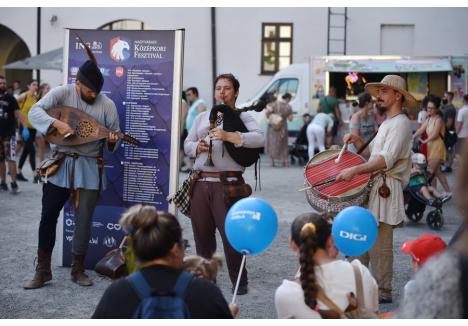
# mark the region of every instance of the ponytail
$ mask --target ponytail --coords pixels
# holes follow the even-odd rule
[[[315,273],[316,264],[314,258],[315,253],[319,249],[326,249],[326,243],[331,233],[331,227],[325,216],[315,213],[308,213],[297,216],[291,227],[291,236],[292,240],[299,249],[300,275],[300,280],[301,286],[304,292],[304,300],[306,305],[312,309],[316,309],[317,301],[318,285]]]
[[[306,223],[302,228],[300,235],[301,239],[300,252],[300,280],[302,288],[304,292],[304,298],[306,305],[315,310],[318,289],[317,288],[317,283],[315,273],[315,266],[314,255],[317,249],[316,232],[316,226],[312,223]]]

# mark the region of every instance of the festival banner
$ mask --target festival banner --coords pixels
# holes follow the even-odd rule
[[[124,235],[118,222],[121,215],[127,208],[137,204],[153,205],[158,210],[169,211],[166,196],[175,191],[178,175],[179,122],[183,36],[183,31],[179,30],[158,31],[94,30],[67,30],[64,54],[64,70],[67,84],[74,83],[80,65],[88,59],[85,49],[79,40],[78,35],[88,45],[94,54],[105,81],[101,93],[112,99],[118,110],[121,130],[141,141],[139,147],[122,141],[114,154],[104,151],[105,163],[106,184],[94,213],[90,243],[85,262],[86,268],[93,269],[97,261],[112,249],[118,247]],[[74,208],[67,204],[64,210],[62,246],[62,266],[70,266],[74,223]]]

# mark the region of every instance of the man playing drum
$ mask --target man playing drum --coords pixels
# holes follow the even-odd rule
[[[403,112],[403,107],[414,107],[417,103],[415,99],[406,89],[406,82],[402,77],[395,75],[386,75],[380,83],[368,83],[365,88],[372,95],[377,99],[378,106],[385,112],[387,117],[380,127],[377,134],[366,151],[371,156],[368,162],[345,169],[337,176],[336,180],[350,181],[355,175],[372,172],[375,176],[369,198],[369,209],[374,215],[379,223],[377,242],[370,251],[358,258],[367,266],[370,260],[372,272],[378,283],[379,289],[379,303],[392,303],[393,251],[393,228],[402,224],[405,214],[403,196],[403,190],[409,180],[411,168],[411,140],[412,130],[410,121]],[[359,149],[365,144],[359,136],[351,134],[346,134],[343,139],[344,143],[353,144]]]

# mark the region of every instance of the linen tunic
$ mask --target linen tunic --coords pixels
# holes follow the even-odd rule
[[[382,198],[378,193],[378,189],[383,183],[383,179],[380,175],[375,177],[373,186],[370,193],[369,202],[369,209],[374,215],[377,221],[392,225],[398,225],[404,221],[405,215],[403,196],[403,189],[408,183],[410,177],[411,167],[411,140],[412,142],[411,122],[404,114],[400,114],[384,121],[379,128],[378,134],[370,144],[370,149],[371,153],[370,160],[376,159],[378,155],[382,156],[386,163],[387,169],[384,171],[386,175],[386,183],[389,188],[391,193],[388,198]]]
[[[209,129],[209,119],[210,111],[208,110],[201,113],[197,116],[191,129],[184,143],[185,154],[191,157],[196,157],[193,169],[208,172],[233,171],[245,171],[244,167],[235,162],[224,147],[222,140],[212,140],[212,159],[215,166],[204,166],[208,156],[208,152],[202,152],[197,157],[196,152],[198,143],[201,139],[205,139],[209,145],[209,140],[207,137]],[[263,134],[256,121],[250,112],[242,112],[240,117],[249,132],[240,133],[242,144],[237,147],[242,146],[248,148],[258,148],[264,146],[265,139]],[[222,130],[223,126],[222,123],[216,127]]]
[[[46,134],[52,123],[56,120],[47,114],[47,110],[58,105],[70,106],[83,111],[95,118],[101,124],[113,131],[119,131],[119,118],[115,104],[105,95],[101,93],[97,95],[95,102],[91,105],[82,100],[76,88],[75,83],[54,88],[43,98],[32,107],[29,113],[29,119],[32,125],[41,133]],[[74,181],[74,185],[70,185],[70,181],[72,170],[73,158],[67,156],[60,168],[53,176],[48,177],[48,181],[59,187],[68,188],[72,186],[76,189],[80,188],[84,189],[95,190],[99,190],[99,173],[96,158],[99,154],[99,141],[73,146],[69,146],[55,145],[58,151],[76,153],[80,155],[75,162]],[[104,190],[106,185],[106,178],[104,172],[102,181]],[[112,149],[114,150],[118,148],[118,142]]]

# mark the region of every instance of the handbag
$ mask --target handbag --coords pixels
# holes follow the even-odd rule
[[[235,203],[239,200],[248,197],[252,194],[252,187],[243,180],[242,172],[232,171],[224,171],[220,173],[220,181],[223,186],[224,201],[227,207],[229,208]],[[228,179],[232,177],[237,179],[232,181]]]
[[[95,266],[95,271],[100,274],[110,277],[112,279],[116,279],[128,275],[127,267],[125,261],[124,251],[123,247],[127,239],[126,235],[122,241],[118,248],[116,248],[110,251],[100,260],[99,260]]]
[[[49,177],[53,175],[58,171],[66,156],[65,153],[57,152],[55,152],[52,157],[46,159],[41,162],[36,170],[38,175],[45,178]]]
[[[322,289],[320,287],[316,297],[331,309],[331,311],[319,311],[323,318],[327,318],[357,319],[377,319],[378,317],[376,313],[369,310],[365,308],[364,297],[363,285],[362,280],[362,276],[358,266],[352,264],[354,274],[355,278],[356,288],[357,295],[355,297],[353,293],[351,293],[348,298],[350,303],[345,311],[341,310],[332,300],[328,298]]]
[[[282,119],[281,115],[275,113],[271,113],[268,120],[269,125],[275,130],[277,131],[281,129],[282,125],[283,117]]]
[[[275,112],[279,110],[279,106],[278,102],[275,102],[272,107],[273,111],[268,117],[268,123],[273,129],[274,130],[278,131],[281,130],[282,126],[283,119],[281,115]]]
[[[167,200],[169,204],[173,203],[181,213],[190,218],[191,200],[191,190],[194,180],[195,173],[191,170],[188,177],[184,180],[182,184],[173,196],[167,196]]]

